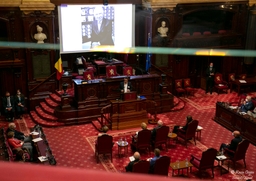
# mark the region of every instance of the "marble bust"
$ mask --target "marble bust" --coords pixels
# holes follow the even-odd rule
[[[37,32],[34,36],[34,37],[37,41],[37,43],[44,43],[44,40],[48,38],[47,37],[43,32],[42,34],[43,28],[41,26],[37,25],[36,28],[37,26]]]
[[[159,33],[161,37],[167,37],[168,27],[166,27],[166,22],[164,21],[161,22],[161,27],[158,28],[158,33]]]

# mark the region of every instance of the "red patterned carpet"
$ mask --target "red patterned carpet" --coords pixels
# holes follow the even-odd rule
[[[158,118],[163,120],[165,124],[169,125],[171,127],[176,124],[181,125],[185,124],[185,119],[188,114],[192,115],[194,120],[195,119],[199,120],[199,125],[203,127],[203,129],[200,142],[197,139],[197,144],[195,147],[194,143],[188,143],[188,149],[184,146],[182,141],[169,147],[168,151],[162,150],[161,154],[170,156],[172,162],[189,158],[191,154],[200,156],[202,151],[211,147],[218,149],[221,143],[231,142],[232,137],[231,132],[227,130],[212,120],[215,113],[215,105],[216,101],[226,101],[237,102],[239,98],[236,93],[204,95],[201,90],[197,90],[195,97],[182,98],[186,103],[183,109],[158,115]],[[117,151],[117,146],[115,143],[113,150],[113,164],[109,160],[109,156],[101,157],[100,164],[97,164],[94,155],[94,143],[98,133],[91,124],[64,127],[50,128],[44,128],[44,131],[48,139],[48,141],[57,161],[57,166],[84,169],[89,169],[112,172],[124,172],[124,168],[130,160],[127,158],[133,154],[130,148],[128,150],[128,154],[119,158]],[[243,168],[243,162],[239,161],[237,164],[237,171],[235,172],[231,169],[229,173],[221,176],[218,168],[215,169],[215,179],[210,178],[210,169],[203,176],[203,180],[242,180],[250,179],[254,180],[256,177],[255,170],[256,172],[256,158],[255,154],[256,150],[256,146],[250,145],[246,157],[247,168]],[[115,142],[121,137],[125,138],[129,141],[132,134],[133,134],[140,129],[138,124],[138,128],[116,131],[109,131],[108,133],[113,136]],[[34,126],[34,124],[28,115],[23,121],[16,121],[19,128],[24,131],[26,126],[29,128]],[[196,168],[192,168],[192,173],[188,174],[190,178],[198,178],[198,172]],[[153,151],[150,154],[142,153],[142,160],[153,156]],[[6,126],[8,123],[1,121],[0,126]],[[169,168],[169,177],[173,177],[171,175],[172,170]],[[154,125],[148,125],[150,129],[154,127]]]

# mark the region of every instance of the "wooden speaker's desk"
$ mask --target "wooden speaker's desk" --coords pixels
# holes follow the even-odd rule
[[[236,110],[233,110],[226,106],[225,105],[224,103],[218,102],[216,104],[216,111],[215,115],[214,120],[215,121],[223,126],[229,130],[232,131],[239,130],[243,138],[249,140],[252,144],[256,145],[256,134],[255,136],[256,128],[256,119],[251,117],[248,115],[242,115],[236,112]]]
[[[111,100],[112,110],[111,119],[112,117],[112,130],[116,130],[130,128],[139,127],[142,122],[147,122],[148,118],[147,119],[146,103],[146,99],[144,98],[145,99],[126,100],[127,101],[117,100]]]

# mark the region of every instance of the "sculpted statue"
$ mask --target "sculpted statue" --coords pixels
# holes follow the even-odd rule
[[[164,21],[161,22],[161,27],[158,28],[158,31],[161,37],[167,37],[168,27],[166,27],[166,22]]]
[[[37,43],[44,43],[44,40],[48,38],[47,37],[43,32],[42,34],[43,28],[41,26],[37,25],[36,28],[37,26],[37,32],[39,32],[35,34],[34,37],[37,41]]]

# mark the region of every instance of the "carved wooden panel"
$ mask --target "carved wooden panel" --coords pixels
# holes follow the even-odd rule
[[[50,58],[49,54],[37,54],[39,55],[32,54],[33,71],[34,79],[43,78],[45,78],[51,75],[51,71],[50,66],[51,66],[50,62]]]

